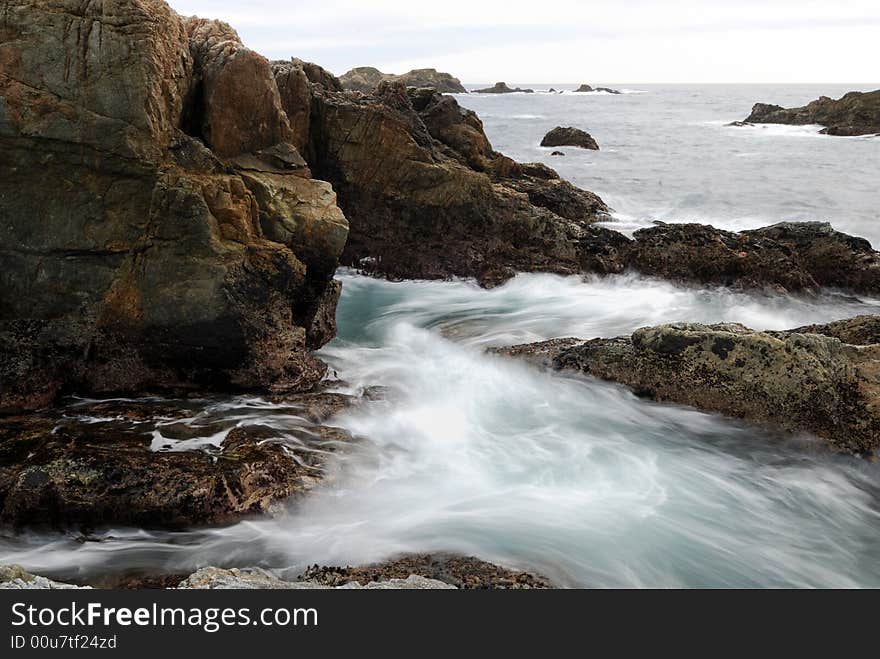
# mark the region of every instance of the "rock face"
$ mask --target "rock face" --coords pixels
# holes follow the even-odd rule
[[[519,164],[493,150],[475,113],[460,107],[454,97],[442,95],[432,90],[409,88],[399,81],[380,83],[370,95],[339,94],[312,85],[311,141],[306,157],[314,174],[332,183],[350,225],[350,238],[341,259],[366,271],[395,278],[440,278],[456,275],[477,277],[488,286],[513,276],[513,269],[571,273],[581,270],[578,239],[590,232],[589,224],[607,217],[607,208],[598,197],[561,180],[553,170],[540,164]]]
[[[588,133],[580,129],[572,127],[563,127],[557,126],[548,132],[543,138],[540,145],[544,147],[571,146],[594,150],[599,150],[599,146],[592,136]]]
[[[769,123],[799,125],[818,124],[826,127],[820,132],[831,135],[850,136],[880,133],[880,89],[869,92],[850,92],[836,100],[823,96],[805,106],[787,109],[777,105],[757,103],[753,106],[751,114],[744,120],[748,123]]]
[[[499,94],[519,92],[526,93],[534,93],[534,90],[530,89],[515,88],[511,88],[504,82],[497,82],[492,87],[474,90],[474,93],[482,93]]]
[[[0,525],[13,527],[48,526],[59,528],[89,528],[110,524],[179,528],[199,524],[228,522],[245,515],[281,510],[285,499],[307,492],[323,475],[323,465],[330,452],[350,439],[344,431],[319,424],[352,400],[338,394],[301,394],[287,399],[277,412],[305,419],[299,427],[284,431],[261,425],[237,425],[236,419],[219,419],[193,423],[190,419],[204,416],[203,403],[182,401],[111,401],[72,406],[55,411],[0,419]]]
[[[383,73],[374,67],[356,67],[339,77],[339,81],[343,89],[365,93],[371,92],[376,85],[383,81],[390,81],[399,80],[408,87],[429,88],[442,93],[467,93],[467,91],[458,79],[448,73],[440,72],[433,68],[417,69],[399,75]]]
[[[583,341],[564,339],[501,350],[515,356],[528,356],[551,363],[556,369],[572,369],[630,386],[640,395],[774,425],[790,431],[808,431],[826,439],[831,446],[850,453],[869,454],[880,446],[880,344],[852,345],[826,335],[795,330],[787,332],[758,332],[736,324],[705,325],[682,323],[639,329],[629,337]]]
[[[0,40],[0,240],[4,266],[0,278],[0,413],[45,406],[64,390],[102,393],[185,388],[307,390],[321,378],[326,368],[309,351],[327,340],[326,323],[314,321],[331,314],[338,290],[329,283],[348,230],[330,185],[313,179],[296,146],[304,143],[309,105],[288,116],[270,62],[243,46],[229,25],[178,16],[159,0],[121,0],[110,3],[10,0],[4,4]]]

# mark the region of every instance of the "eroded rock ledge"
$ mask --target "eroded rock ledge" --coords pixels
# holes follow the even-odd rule
[[[759,103],[755,104],[750,115],[745,119],[745,123],[768,123],[798,125],[819,124],[826,127],[819,132],[831,135],[850,136],[872,134],[880,134],[880,89],[869,92],[849,92],[837,100],[824,96],[804,106],[795,108],[784,108],[778,105]]]
[[[584,341],[570,338],[499,349],[502,354],[532,358],[557,369],[570,369],[630,386],[637,393],[657,400],[675,402],[754,421],[767,423],[791,431],[807,431],[825,439],[833,448],[852,453],[869,455],[880,447],[880,344],[875,343],[877,317],[858,317],[850,320],[783,332],[758,332],[737,324],[704,325],[692,323],[679,323],[639,329],[628,337]],[[845,343],[836,337],[843,337],[854,342]]]

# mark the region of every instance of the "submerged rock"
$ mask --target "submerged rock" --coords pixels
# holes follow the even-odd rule
[[[743,121],[749,123],[767,123],[796,125],[819,124],[826,127],[820,132],[831,135],[851,136],[880,133],[880,89],[869,92],[851,91],[837,100],[823,96],[805,106],[787,109],[777,105],[757,103],[753,106],[751,114]]]
[[[564,146],[572,146],[594,150],[598,150],[599,146],[589,133],[577,128],[571,127],[563,127],[557,126],[548,132],[543,138],[540,145],[545,147]]]
[[[499,94],[519,92],[526,93],[534,93],[534,90],[530,89],[525,89],[517,87],[515,88],[511,88],[504,82],[497,82],[492,87],[474,90],[474,93],[484,93]]]
[[[89,528],[112,524],[177,528],[200,524],[227,522],[247,514],[281,512],[287,498],[309,491],[324,475],[323,466],[328,455],[351,438],[344,430],[318,425],[353,400],[337,393],[290,396],[272,414],[290,414],[292,427],[282,430],[266,425],[238,425],[236,418],[199,421],[206,403],[197,401],[108,401],[75,405],[50,413],[0,419],[0,525],[18,527],[46,525],[61,528]]]
[[[221,22],[179,17],[161,0],[122,0],[111,4],[11,1],[3,5],[0,90],[0,234],[4,265],[0,278],[0,414],[49,406],[60,392],[72,390],[99,393],[190,389],[306,391],[319,382],[327,367],[309,353],[332,337],[332,329],[324,319],[332,315],[338,289],[331,281],[348,229],[329,184],[313,180],[299,149],[305,148],[310,98],[305,94],[289,116],[269,61],[243,46],[234,30]]]
[[[339,81],[343,89],[368,93],[382,81],[393,81],[397,80],[409,87],[430,88],[442,93],[468,93],[458,78],[448,73],[440,72],[433,68],[417,69],[399,75],[383,73],[374,67],[357,67],[340,76]]]
[[[868,455],[880,446],[880,344],[852,345],[826,335],[795,330],[784,332],[758,332],[737,324],[704,325],[693,323],[678,323],[639,329],[629,337],[583,341],[563,339],[502,349],[498,352],[544,361],[557,369],[571,369],[630,386],[636,393],[661,401],[671,401],[756,422],[764,422],[791,431],[807,431],[825,439],[834,449]]]

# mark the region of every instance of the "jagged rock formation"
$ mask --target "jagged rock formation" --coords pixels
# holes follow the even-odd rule
[[[492,87],[474,90],[474,93],[485,93],[498,94],[519,92],[526,93],[534,93],[534,90],[530,89],[516,88],[511,88],[504,82],[497,82]]]
[[[541,165],[521,165],[493,150],[475,113],[460,107],[455,99],[428,89],[407,88],[403,83],[385,81],[368,96],[337,93],[312,85],[311,140],[306,158],[316,175],[332,182],[352,229],[342,259],[372,273],[399,278],[438,278],[452,275],[475,276],[488,286],[510,277],[516,270],[541,270],[572,273],[581,269],[577,242],[592,222],[607,217],[607,208],[598,197],[561,180],[553,170]]]
[[[757,103],[753,106],[751,114],[743,121],[746,123],[769,123],[799,125],[818,124],[825,126],[820,132],[831,135],[849,136],[871,134],[880,134],[880,89],[869,92],[849,92],[837,100],[823,96],[805,106],[787,109],[777,105]]]
[[[539,359],[557,369],[571,369],[631,386],[638,394],[662,401],[670,401],[777,426],[790,431],[807,431],[826,439],[831,446],[850,453],[871,454],[880,444],[880,344],[857,345],[844,342],[825,333],[845,332],[844,325],[854,325],[849,321],[835,326],[817,329],[824,333],[784,332],[758,332],[737,324],[702,325],[691,323],[679,323],[639,329],[629,337],[590,340],[562,339],[504,349],[499,352]]]
[[[592,150],[599,150],[599,146],[593,137],[588,133],[580,129],[572,127],[563,127],[557,126],[549,131],[542,139],[540,146],[546,147],[571,146]]]
[[[417,69],[399,75],[383,73],[374,67],[355,67],[338,78],[343,89],[365,93],[371,92],[380,82],[398,80],[408,87],[429,88],[442,93],[467,93],[467,91],[458,79],[448,73],[440,72],[433,68]]]
[[[0,26],[0,224],[0,248],[4,261],[0,282],[0,412],[48,405],[59,392],[69,389],[99,393],[189,388],[307,390],[321,378],[326,368],[309,353],[333,335],[328,325],[339,289],[330,281],[348,226],[329,184],[314,180],[295,146],[304,143],[308,112],[287,116],[270,63],[242,45],[231,27],[218,22],[181,18],[159,0],[129,0],[105,3],[5,1]]]

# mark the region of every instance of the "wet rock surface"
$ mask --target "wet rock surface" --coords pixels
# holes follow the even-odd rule
[[[374,67],[355,67],[339,77],[339,81],[343,89],[350,91],[371,92],[376,85],[383,81],[399,81],[408,87],[429,88],[442,93],[468,93],[458,78],[448,73],[438,71],[432,68],[416,69],[400,75],[383,73]]]
[[[743,121],[746,123],[768,123],[798,125],[819,124],[826,127],[820,132],[831,135],[850,136],[872,134],[880,134],[880,89],[869,92],[849,92],[837,100],[824,96],[804,106],[795,108],[786,108],[776,105],[761,103],[755,104],[750,115]]]
[[[572,127],[563,127],[557,126],[549,131],[542,139],[540,145],[544,147],[571,146],[592,150],[599,150],[599,145],[591,135],[585,131]]]
[[[320,424],[357,400],[339,393],[315,393],[267,402],[259,399],[221,400],[148,400],[79,401],[55,411],[0,419],[0,524],[15,528],[39,526],[87,529],[110,524],[173,528],[226,522],[248,515],[281,512],[287,499],[308,492],[323,476],[326,457],[352,439],[344,430]]]
[[[0,589],[23,590],[44,590],[73,589],[90,588],[87,586],[84,587],[52,580],[45,577],[31,574],[19,565],[12,564],[10,565],[0,565]]]
[[[862,337],[866,326],[876,324],[864,317],[814,328],[828,334],[808,333],[811,327],[785,332],[759,332],[737,324],[704,325],[693,323],[679,323],[639,329],[628,337],[583,341],[564,339],[499,349],[502,354],[526,357],[559,369],[570,369],[630,386],[636,393],[656,400],[674,402],[780,427],[790,431],[806,431],[824,438],[833,448],[850,453],[871,455],[880,445],[880,344],[846,344],[833,335]]]
[[[417,589],[455,589],[456,587],[442,581],[427,578],[414,574],[403,577],[370,581],[363,585],[356,581],[350,581],[337,585],[332,585],[320,580],[309,579],[294,581],[283,580],[260,568],[224,569],[210,567],[201,569],[181,582],[177,587],[181,589],[274,589],[292,590],[303,589],[400,589],[406,590]]]

